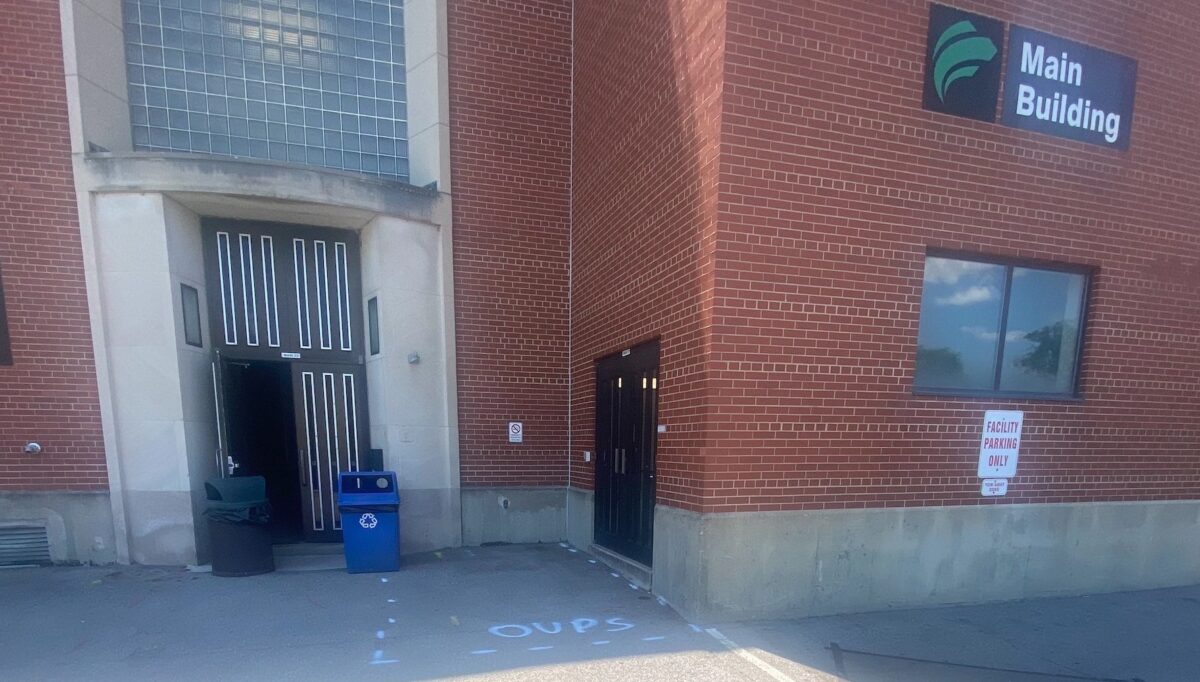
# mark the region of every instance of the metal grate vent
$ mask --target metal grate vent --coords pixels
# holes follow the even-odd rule
[[[51,560],[47,532],[45,526],[23,525],[6,526],[0,525],[0,566],[27,564],[50,564]]]

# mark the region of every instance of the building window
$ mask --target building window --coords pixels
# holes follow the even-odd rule
[[[937,255],[930,255],[926,258],[914,387],[916,392],[1073,398],[1077,396],[1077,384],[1088,276],[1082,268],[1029,266],[1016,263]]]
[[[378,304],[377,297],[373,297],[368,300],[368,323],[369,351],[370,355],[378,355],[380,351],[379,319],[378,314]]]
[[[11,342],[8,323],[2,276],[0,276],[0,365],[13,365],[13,359],[11,351]]]
[[[133,144],[136,150],[193,152],[321,166],[408,181],[409,172],[403,8],[401,0],[289,0],[126,0],[122,3]]]
[[[202,336],[202,328],[198,290],[186,284],[181,284],[181,295],[185,341],[189,345],[197,347],[203,347]]]

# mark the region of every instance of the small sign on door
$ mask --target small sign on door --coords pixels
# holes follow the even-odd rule
[[[523,422],[508,422],[508,438],[510,443],[519,443],[523,442]]]

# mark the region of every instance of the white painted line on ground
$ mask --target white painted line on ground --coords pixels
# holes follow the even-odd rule
[[[576,553],[579,551],[576,549],[572,548],[568,548],[568,551],[572,553]]]
[[[389,598],[388,600],[387,598],[387,603],[396,603],[397,600],[393,598]]]
[[[631,583],[629,583],[629,587],[635,591],[639,589],[635,584]]]
[[[746,650],[727,638],[718,630],[714,628],[709,628],[705,631],[732,652],[760,669],[779,682],[796,682],[795,680],[765,661]]]
[[[655,641],[664,640],[666,636],[649,636],[644,638],[643,636],[642,641]]]
[[[662,596],[658,596],[657,601],[660,606],[667,606],[667,601]]]
[[[598,640],[591,643],[594,645],[605,645],[611,643],[610,640]]]
[[[593,559],[587,559],[588,563],[592,564],[596,564],[597,562],[597,560]]]
[[[559,546],[564,548],[568,548],[568,544],[564,542],[560,542],[559,545]]]
[[[620,576],[619,574],[615,572],[611,572],[610,575],[615,578],[619,578]]]
[[[693,631],[698,633],[703,631],[702,628],[697,625],[693,624],[689,624],[689,626]]]
[[[380,580],[382,583],[386,583],[389,582],[388,578],[384,577],[381,577]]]
[[[473,655],[481,655],[495,653],[498,651],[495,649],[480,649],[482,650],[477,650],[470,652]]]
[[[377,630],[376,634],[376,638],[381,640],[385,638],[385,634],[384,630]]]
[[[394,618],[390,617],[388,619],[389,624],[394,624],[398,621]]]
[[[553,648],[553,646],[538,646],[534,647],[529,647],[528,650],[533,651],[539,651],[548,650]]]

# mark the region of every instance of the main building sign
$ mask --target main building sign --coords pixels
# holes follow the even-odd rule
[[[1113,146],[1123,150],[1128,148],[1135,90],[1137,63],[1130,58],[1038,31],[1014,25],[1009,29],[1007,72],[1004,87],[1004,100],[1001,122],[1006,125],[1092,143]]]
[[[992,122],[1001,90],[1001,63],[1005,63],[1001,124],[1120,149],[1128,149],[1136,83],[1137,63],[1128,57],[1018,25],[1008,26],[1007,61],[1001,49],[1005,24],[995,19],[931,3],[928,28],[923,105],[925,109]]]

